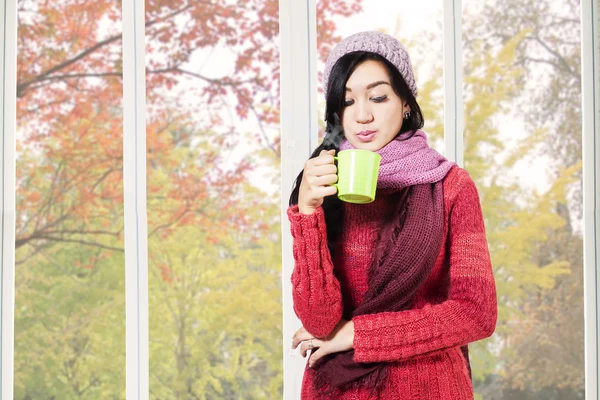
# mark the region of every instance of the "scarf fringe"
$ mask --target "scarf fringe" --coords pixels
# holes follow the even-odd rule
[[[334,387],[330,385],[331,378],[321,370],[316,369],[313,375],[313,387],[318,393],[326,398],[338,398],[343,392],[350,391],[364,390],[365,389],[369,390],[368,400],[372,397],[377,400],[383,388],[388,384],[389,372],[389,366],[383,362],[378,368],[357,380],[345,384],[338,387]]]

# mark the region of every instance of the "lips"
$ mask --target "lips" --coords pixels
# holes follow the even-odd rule
[[[363,142],[367,142],[371,141],[374,137],[376,133],[376,131],[366,130],[358,133],[357,136],[358,139]]]

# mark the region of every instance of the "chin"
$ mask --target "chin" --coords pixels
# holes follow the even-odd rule
[[[354,146],[358,149],[360,149],[372,151],[376,151],[380,150],[383,146],[380,143],[372,142],[363,143],[365,142],[359,142],[358,144]]]
[[[373,141],[369,142],[364,142],[359,140],[355,138],[352,138],[355,140],[349,140],[350,144],[355,148],[357,149],[370,150],[373,148],[374,143]]]

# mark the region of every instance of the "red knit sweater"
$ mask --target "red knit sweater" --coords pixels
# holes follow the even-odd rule
[[[443,180],[445,221],[443,245],[431,275],[419,290],[411,310],[357,316],[353,319],[355,332],[354,346],[356,362],[392,362],[388,377],[378,398],[400,400],[473,400],[473,393],[467,363],[460,349],[464,345],[490,336],[494,332],[497,315],[497,303],[495,286],[478,193],[473,181],[464,169],[454,166]],[[378,231],[392,206],[390,196],[379,192],[374,203],[363,205],[345,203],[344,233],[332,260],[328,250],[324,214],[321,208],[311,215],[300,214],[296,205],[288,210],[293,240],[295,267],[292,276],[294,310],[305,328],[316,337],[327,337],[342,317],[350,315],[362,299],[367,289],[368,268],[371,264]],[[325,397],[314,391],[312,383],[313,371],[307,367],[304,376],[302,395],[303,400],[327,398],[360,400],[374,398],[367,390],[352,390]]]

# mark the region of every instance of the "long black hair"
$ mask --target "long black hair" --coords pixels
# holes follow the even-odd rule
[[[315,150],[309,158],[315,158],[324,150],[334,150],[338,152],[342,141],[344,137],[341,125],[341,120],[345,106],[346,86],[348,79],[357,67],[365,61],[371,60],[380,62],[385,68],[390,79],[391,86],[396,94],[410,106],[410,115],[408,119],[404,119],[401,128],[396,137],[409,131],[410,135],[402,135],[402,141],[412,137],[424,124],[423,115],[415,97],[397,68],[386,59],[376,53],[361,51],[347,53],[335,63],[330,74],[326,98],[325,120],[327,124],[326,134],[321,144]],[[322,206],[324,210],[330,251],[332,250],[332,245],[339,237],[342,230],[343,218],[343,209],[342,202],[335,196],[326,196]],[[299,191],[304,171],[301,171],[295,180],[294,185],[289,201],[290,206],[298,204]]]

